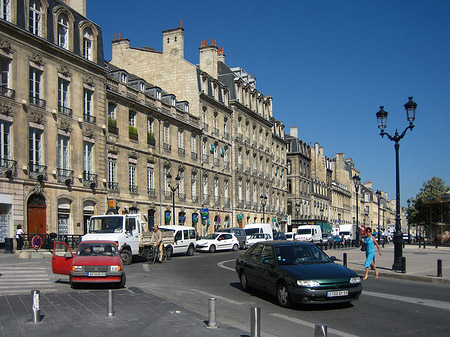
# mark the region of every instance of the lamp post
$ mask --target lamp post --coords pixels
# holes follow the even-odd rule
[[[378,241],[379,243],[381,239],[380,226],[380,218],[381,212],[380,214],[381,206],[382,192],[378,190],[376,192],[378,203]]]
[[[400,207],[400,188],[399,165],[399,142],[405,135],[408,129],[412,131],[414,127],[415,113],[417,105],[410,96],[408,102],[404,106],[409,124],[400,135],[396,129],[393,137],[384,131],[387,125],[387,120],[388,112],[384,110],[384,106],[380,106],[380,110],[376,113],[378,124],[378,128],[381,129],[380,135],[382,138],[386,135],[388,139],[395,142],[394,149],[395,147],[396,161],[396,217],[395,222],[394,245],[394,262],[392,268],[394,270],[402,270],[402,244],[403,238],[401,230]]]
[[[352,178],[355,186],[356,194],[356,239],[355,246],[358,247],[360,246],[360,238],[359,219],[359,198],[358,196],[360,183],[361,179],[359,176],[360,175],[355,174]]]
[[[267,198],[269,198],[265,195],[260,194],[262,195],[260,195],[260,200],[263,212],[263,222],[265,222],[265,207],[267,203]]]
[[[173,203],[173,225],[175,225],[175,192],[179,187],[180,181],[181,179],[178,173],[175,179],[176,181],[176,185],[174,186],[171,185],[171,182],[172,176],[169,171],[169,173],[167,175],[167,179],[168,185],[172,193]]]
[[[412,243],[411,242],[410,235],[410,226],[409,215],[408,218],[408,244]],[[408,216],[409,214],[409,209],[411,205],[411,200],[409,199],[407,200],[408,210]]]

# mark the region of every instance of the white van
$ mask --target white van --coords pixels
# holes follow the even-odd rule
[[[179,253],[184,254],[191,256],[194,254],[196,243],[196,233],[194,227],[175,225],[166,225],[162,226],[158,226],[161,231],[169,231],[173,232],[174,244],[169,244],[166,248],[167,253],[168,251],[168,256]]]
[[[300,241],[315,242],[320,242],[322,239],[322,231],[320,225],[303,225],[298,227],[297,232],[295,239]]]
[[[249,239],[253,234],[262,233],[267,234],[270,236],[270,240],[273,240],[273,231],[271,225],[268,223],[256,223],[252,224],[249,224],[245,225],[244,230],[245,230],[247,239]]]

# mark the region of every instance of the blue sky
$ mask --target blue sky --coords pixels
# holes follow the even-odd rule
[[[386,132],[393,134],[397,128],[401,133],[408,124],[403,106],[411,95],[418,105],[414,130],[408,133],[400,142],[400,172],[401,202],[404,207],[408,198],[417,196],[423,183],[435,176],[440,177],[450,186],[450,1],[388,0],[355,0],[265,1],[216,1],[212,0],[188,1],[173,0],[169,2],[140,0],[126,2],[117,0],[102,1],[87,0],[87,16],[102,27],[106,60],[111,58],[111,41],[120,31],[122,38],[129,38],[133,47],[149,46],[162,51],[162,31],[178,27],[181,19],[185,30],[185,59],[198,65],[200,40],[216,39],[218,47],[224,47],[227,64],[232,67],[241,67],[256,78],[257,89],[265,95],[274,96],[274,118],[284,122],[287,132],[291,126],[299,126],[299,138],[312,145],[316,142],[323,146],[325,155],[332,157],[337,153],[345,153],[346,158],[352,158],[360,171],[362,181],[372,181],[374,189],[388,191],[390,200],[395,198],[395,159],[394,142],[380,138],[375,114],[383,104],[389,113]]]

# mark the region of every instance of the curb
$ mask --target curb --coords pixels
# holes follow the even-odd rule
[[[450,281],[449,279],[445,279],[438,277],[434,277],[418,276],[399,273],[394,272],[390,273],[379,272],[380,277],[384,277],[398,279],[430,283],[437,284],[450,285]],[[365,270],[353,270],[359,275],[364,275],[365,274]],[[369,275],[374,274],[373,271],[369,271]]]

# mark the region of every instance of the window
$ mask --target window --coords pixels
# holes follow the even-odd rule
[[[0,56],[0,94],[6,96],[10,96],[11,93],[9,89],[9,85],[10,78],[9,74],[10,64],[10,60],[6,58]]]
[[[108,103],[108,118],[112,120],[115,120],[116,118],[116,104],[109,102]]]
[[[7,163],[4,162],[5,159],[10,161],[11,157],[11,123],[0,120],[0,166],[2,167],[6,166]]]
[[[121,82],[123,83],[127,83],[127,74],[125,73],[121,73]]]
[[[257,185],[255,181],[253,184],[253,201],[256,205],[257,201]]]
[[[85,118],[89,116],[93,116],[93,100],[92,102],[93,95],[93,91],[89,90],[85,88],[84,91],[84,114]]]
[[[42,131],[37,129],[31,128],[29,130],[29,159],[30,167],[31,171],[35,172],[39,171],[39,166],[42,165]]]
[[[191,176],[191,193],[193,201],[195,199],[196,199],[197,194],[196,189],[196,174],[192,173]]]
[[[178,174],[178,175],[180,178],[180,180],[178,184],[179,197],[181,198],[182,196],[184,199],[185,194],[184,185],[184,179],[183,172],[179,171]]]
[[[178,149],[183,149],[184,147],[184,135],[183,130],[179,129],[178,132],[178,138],[177,136],[178,142]]]
[[[69,108],[69,101],[68,103],[69,98],[68,94],[69,82],[61,78],[58,78],[58,111],[61,113],[66,113],[67,108]]]
[[[169,172],[169,169],[166,165],[163,170],[163,183],[165,195],[166,194],[170,192],[170,188],[169,188],[167,176]]]
[[[243,199],[242,181],[242,179],[239,179],[238,182],[238,197],[239,201],[242,201]]]
[[[205,139],[207,138],[203,139],[202,146],[202,155],[207,155],[207,139]]]
[[[204,200],[206,200],[208,196],[208,179],[207,175],[203,175],[203,190]]]
[[[11,15],[10,17],[11,7],[11,0],[0,0],[0,18],[7,21],[11,21]]]
[[[90,180],[91,175],[92,175],[94,170],[93,167],[93,148],[94,144],[89,142],[84,142],[83,147],[83,169],[86,174],[85,177],[86,180]]]
[[[141,92],[145,92],[146,86],[144,82],[139,82],[139,89]]]
[[[39,70],[34,68],[35,67],[30,67],[30,89],[29,87],[30,100],[32,104],[37,104],[39,105],[41,94],[41,85],[42,71]]]
[[[249,201],[250,199],[250,182],[248,181],[246,181],[246,186],[245,184],[246,192],[246,201]]]
[[[148,194],[154,193],[154,168],[152,167],[147,167],[147,188],[149,193]]]
[[[39,2],[35,0],[30,0],[29,13],[29,31],[33,34],[39,36],[43,35],[42,34],[42,23],[41,25],[42,17],[42,9]]]
[[[147,132],[152,133],[153,133],[153,119],[151,118],[147,118]]]
[[[196,153],[196,137],[193,135],[191,135],[191,153]]]
[[[136,112],[131,110],[129,112],[129,126],[132,127],[136,127]]]
[[[169,144],[169,125],[164,125],[163,130],[163,143],[165,144]]]
[[[70,169],[69,168],[69,137],[61,135],[58,135],[58,168],[63,170],[62,175],[66,176],[68,172],[65,171]]]
[[[228,199],[229,195],[229,184],[228,180],[225,180],[224,183],[224,198],[227,199]]]
[[[67,17],[64,15],[60,15],[58,19],[58,45],[63,48],[65,49],[69,49],[68,36],[68,32],[69,28],[68,21]]]
[[[112,157],[109,157],[108,160],[108,187],[111,189],[117,189],[117,159]]]
[[[214,196],[216,200],[219,196],[219,181],[217,177],[215,177],[214,180]]]
[[[136,164],[131,162],[129,162],[129,191],[133,193],[136,193],[137,191],[136,178]]]
[[[93,59],[93,37],[92,30],[89,28],[85,28],[83,32],[83,57],[88,60],[92,61]]]

